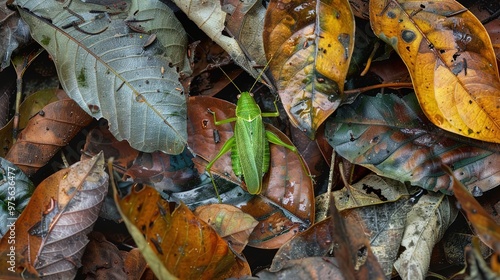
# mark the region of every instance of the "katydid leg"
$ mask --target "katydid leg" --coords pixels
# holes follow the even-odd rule
[[[235,140],[234,136],[233,136],[226,141],[221,149],[217,155],[208,163],[206,167],[206,171],[208,172],[215,190],[218,199],[221,204],[223,202],[222,201],[219,195],[217,187],[214,180],[211,172],[211,168],[216,161],[224,154],[230,151],[235,144]],[[214,113],[214,117],[215,119],[215,115]]]
[[[225,123],[235,122],[237,119],[237,117],[230,118],[223,120],[217,121],[216,117],[216,113],[213,111],[209,109],[208,108],[208,112],[212,114],[214,119],[214,124],[216,125],[227,124]]]
[[[287,148],[295,153],[297,153],[297,150],[295,146],[291,145],[288,144],[282,141],[277,135],[272,132],[268,130],[266,130],[266,136],[269,142]]]
[[[277,98],[274,102],[275,110],[275,112],[269,112],[261,113],[262,117],[278,117],[279,115],[279,113],[277,105]]]
[[[266,136],[269,142],[286,148],[297,154],[301,163],[303,169],[308,175],[314,181],[313,175],[310,174],[305,164],[296,147],[292,145],[290,145],[282,141],[277,135],[270,131],[266,130]]]

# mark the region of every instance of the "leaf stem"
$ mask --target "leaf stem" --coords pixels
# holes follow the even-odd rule
[[[392,88],[413,88],[413,84],[411,83],[400,83],[396,82],[394,83],[385,83],[359,88],[350,90],[346,90],[345,89],[344,94],[357,94],[365,92],[374,89],[391,87]]]

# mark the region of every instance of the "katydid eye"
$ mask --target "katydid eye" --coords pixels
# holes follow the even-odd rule
[[[250,92],[249,94],[252,98],[254,95],[254,94]]]
[[[242,94],[238,94],[237,97],[237,99],[240,99],[241,95]]]

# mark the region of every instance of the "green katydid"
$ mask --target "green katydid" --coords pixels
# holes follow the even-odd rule
[[[208,111],[213,114],[215,125],[220,125],[232,122],[235,122],[234,129],[234,135],[227,140],[217,155],[206,165],[206,170],[209,174],[219,200],[221,200],[211,172],[211,168],[218,159],[227,152],[231,151],[232,169],[236,176],[242,176],[248,191],[251,194],[258,194],[262,191],[263,179],[264,174],[268,171],[270,163],[270,155],[269,142],[287,148],[295,153],[298,153],[296,147],[283,142],[277,135],[270,131],[266,130],[262,118],[265,117],[279,117],[279,112],[275,101],[274,103],[276,112],[268,112],[262,113],[260,108],[255,101],[251,92],[253,85],[250,91],[240,92],[236,106],[235,117],[230,118],[223,120],[217,120],[215,113],[209,109]]]

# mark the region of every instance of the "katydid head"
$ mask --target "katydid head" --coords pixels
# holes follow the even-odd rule
[[[261,78],[267,69],[268,66],[272,59],[272,56],[258,75],[251,87],[247,92],[248,93],[250,93],[253,98],[253,93],[251,93],[256,84],[261,80]],[[243,93],[239,88],[229,76],[223,69],[219,67],[219,68],[226,77],[227,78],[228,78],[233,85],[238,91],[239,93],[237,97],[239,99],[241,94]],[[265,82],[262,83],[266,84]]]

